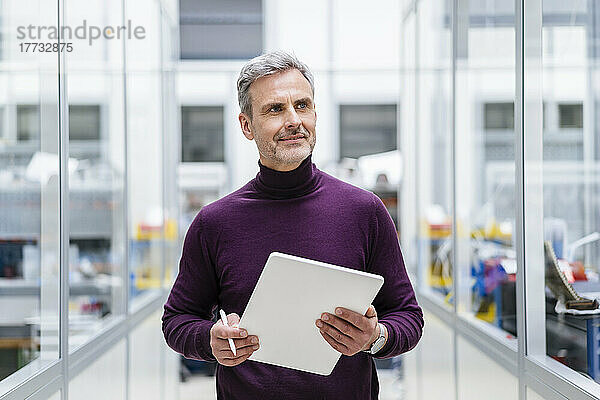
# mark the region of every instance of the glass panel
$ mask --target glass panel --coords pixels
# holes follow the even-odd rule
[[[56,52],[35,52],[20,45],[33,40],[8,33],[16,32],[18,26],[54,25],[57,19],[57,3],[34,0],[16,1],[0,1],[0,23],[3,33],[0,37],[0,115],[1,134],[0,141],[0,382],[0,396],[17,383],[29,377],[49,362],[58,358],[59,289],[59,184],[58,73]]]
[[[417,77],[417,140],[418,156],[416,161],[417,177],[417,201],[419,224],[418,247],[419,251],[418,264],[422,291],[435,293],[449,308],[452,300],[452,226],[451,193],[452,171],[451,155],[452,135],[451,125],[452,89],[452,37],[449,23],[451,14],[448,1],[440,0],[424,1],[419,11],[417,42],[420,68]]]
[[[547,122],[544,128],[543,155],[543,178],[544,248],[546,284],[546,355],[600,383],[600,315],[593,299],[600,299],[600,167],[599,99],[598,40],[600,34],[596,22],[600,14],[594,1],[577,0],[569,2],[543,1],[543,27],[542,31],[543,59],[542,68],[544,102]]]
[[[465,38],[457,60],[456,85],[456,174],[457,256],[459,278],[458,285],[458,310],[465,316],[473,316],[505,331],[508,338],[516,336],[516,257],[514,227],[515,223],[515,161],[514,110],[515,88],[515,50],[514,1],[470,1],[468,19],[459,19],[468,24]],[[480,22],[482,17],[487,23]]]
[[[179,109],[176,91],[176,82],[177,66],[180,62],[177,50],[177,33],[179,28],[175,18],[164,11],[161,13],[162,79],[163,132],[162,132],[164,165],[163,172],[163,184],[165,219],[164,227],[165,247],[164,270],[162,274],[163,287],[170,288],[177,272],[181,248],[180,239],[178,234],[179,212],[177,177],[177,166],[179,162],[180,137],[178,133],[179,125]]]
[[[146,40],[127,41],[127,140],[129,232],[129,285],[130,307],[141,293],[161,287],[161,276],[164,264],[163,232],[165,228],[163,206],[163,164],[163,140],[167,135],[163,133],[163,108],[161,86],[161,47],[155,44],[161,43],[160,10],[157,3],[140,0],[126,1],[126,15],[136,15],[136,23],[146,27]]]
[[[124,202],[124,102],[122,41],[103,37],[95,40],[74,38],[72,42],[73,50],[69,56],[67,84],[69,109],[69,152],[71,171],[69,178],[70,211],[69,274],[70,289],[69,308],[69,345],[72,350],[81,345],[97,332],[107,319],[123,313],[123,291],[126,285],[123,281],[125,231]],[[95,0],[90,2],[81,3],[75,2],[67,4],[67,24],[75,28],[85,21],[88,26],[100,29],[122,25],[121,2],[116,0],[106,1]]]
[[[416,141],[418,137],[415,99],[417,98],[416,87],[416,27],[417,16],[415,11],[407,12],[402,28],[401,35],[403,39],[401,43],[400,88],[400,110],[399,122],[401,132],[406,132],[401,138],[400,146],[402,150],[402,179],[399,203],[400,220],[401,224],[400,229],[401,248],[404,249],[404,253],[406,266],[412,278],[420,279],[417,268],[419,231],[418,227],[420,219],[418,215],[416,163],[418,158]],[[419,279],[415,283],[415,288],[418,292]],[[412,252],[407,250],[412,248]]]

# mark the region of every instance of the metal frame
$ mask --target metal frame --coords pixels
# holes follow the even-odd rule
[[[59,315],[60,321],[60,339],[59,343],[62,381],[61,386],[61,400],[68,400],[69,378],[69,309],[68,305],[69,299],[69,241],[70,237],[69,218],[69,183],[68,179],[69,139],[68,112],[66,66],[66,54],[59,52],[58,76],[59,80],[59,119],[60,193],[60,295]],[[62,26],[66,20],[65,4],[67,0],[58,0],[58,26]],[[59,43],[62,41],[59,35]]]
[[[459,40],[459,20],[458,20],[460,0],[453,0],[451,6],[452,57],[451,70],[452,84],[451,125],[451,154],[450,158],[451,168],[451,193],[450,206],[452,214],[451,238],[452,244],[452,290],[454,294],[453,311],[452,319],[453,333],[452,343],[453,347],[453,369],[454,395],[455,399],[459,399],[459,391],[458,384],[459,378],[458,374],[459,366],[457,352],[459,336],[456,329],[459,302],[461,301],[461,297],[458,284],[460,277],[458,266],[459,257],[456,248],[458,241],[456,207],[457,196],[456,183],[456,95],[456,76]]]
[[[63,395],[62,376],[58,376],[48,384],[37,391],[27,398],[27,400],[46,400],[58,393],[61,399]]]
[[[523,245],[525,236],[524,225],[524,178],[522,174],[524,161],[523,156],[524,152],[523,147],[523,67],[523,0],[515,0],[515,38],[516,60],[514,113],[515,133],[515,190],[516,214],[515,229],[517,248],[517,265],[521,266],[516,272],[516,309],[522,311],[517,313],[518,368],[519,388],[519,398],[526,398],[527,394],[524,378],[524,360],[526,353],[526,327],[525,288],[525,273],[524,268],[525,254]]]
[[[129,241],[130,233],[129,219],[130,213],[128,197],[129,198],[128,184],[129,180],[128,155],[128,141],[127,96],[127,41],[123,40],[122,44],[123,104],[124,111],[123,116],[123,135],[124,157],[125,156],[123,173],[124,177],[123,194],[123,218],[124,230],[123,234],[125,242],[124,251],[124,264],[121,273],[121,278],[123,282],[129,283],[129,275],[130,245]],[[130,353],[130,340],[128,334],[125,340],[125,388],[126,398],[129,398],[130,388],[129,377]],[[123,301],[123,312],[127,319],[130,315],[129,302],[130,304],[129,291],[129,285],[126,283],[126,289],[122,291]],[[121,1],[122,24],[125,25],[126,21],[126,9],[125,0]]]

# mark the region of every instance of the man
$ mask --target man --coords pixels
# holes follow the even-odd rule
[[[381,201],[371,193],[340,181],[320,171],[310,160],[316,140],[316,118],[313,77],[306,65],[285,52],[274,52],[254,58],[243,67],[238,80],[239,122],[245,138],[256,142],[259,154],[259,172],[255,178],[236,191],[202,209],[191,224],[185,238],[179,273],[164,309],[163,330],[168,345],[186,357],[217,362],[217,394],[219,399],[377,399],[379,388],[373,357],[387,358],[406,352],[415,346],[421,336],[423,316],[406,273],[393,222]],[[247,360],[260,346],[261,339],[237,326],[269,255],[273,250],[381,275],[386,281],[365,316],[340,307],[332,314],[324,312],[315,323],[324,339],[342,355],[332,373],[324,376]],[[228,312],[229,327],[211,321],[217,306]],[[237,355],[232,354],[227,338],[234,339]]]

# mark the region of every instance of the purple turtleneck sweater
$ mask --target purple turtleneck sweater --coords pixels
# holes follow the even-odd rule
[[[217,307],[242,315],[270,253],[276,251],[382,275],[386,281],[373,302],[380,322],[386,326],[389,336],[387,343],[375,356],[380,359],[395,356],[414,348],[421,336],[423,317],[406,272],[393,221],[380,199],[372,193],[343,182],[317,169],[308,156],[296,170],[285,172],[273,170],[259,163],[260,170],[256,177],[238,190],[202,208],[189,227],[185,238],[178,275],[164,308],[163,332],[169,346],[187,358],[214,361],[209,341],[213,313]],[[227,400],[248,399],[274,400],[315,399],[378,399],[379,385],[372,354],[361,352],[351,357],[342,355],[331,375],[323,376],[248,360],[234,367],[217,364],[216,381],[218,398]]]

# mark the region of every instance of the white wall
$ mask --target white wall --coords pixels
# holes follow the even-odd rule
[[[179,390],[178,386],[179,356],[165,345],[161,329],[161,313],[157,312],[148,318],[133,331],[129,334],[129,399],[159,400],[164,399],[177,399]],[[163,370],[165,374],[164,380],[160,378]]]
[[[544,398],[536,392],[531,389],[532,388],[527,388],[527,400],[544,400]]]
[[[444,322],[426,311],[425,316],[425,325],[422,338],[416,348],[404,356],[404,370],[407,400],[418,399],[422,400],[433,399],[453,398],[455,392],[454,375],[454,354],[453,333]]]
[[[440,320],[430,314],[427,314],[427,320],[420,346],[422,346],[421,355],[422,376],[420,384],[424,399],[438,399],[447,397],[455,391],[454,378],[454,361],[453,356],[454,348],[452,331]]]
[[[481,399],[483,395],[487,400],[503,400],[518,399],[518,378],[499,364],[472,345],[466,340],[463,337],[459,336],[457,344],[458,386],[458,398],[462,400]]]
[[[126,344],[124,339],[114,346],[69,382],[69,398],[74,399],[99,400],[107,400],[105,399],[117,400],[126,398],[126,363],[125,356]]]
[[[126,367],[126,355],[127,349],[126,340],[123,339],[110,349],[102,356],[71,380],[69,384],[69,399],[101,400],[109,399],[113,400],[125,399],[126,385],[125,378],[129,375],[129,399],[160,400],[177,400],[179,395],[179,356],[166,346],[162,335],[160,318],[162,313],[157,311],[140,324],[129,336],[129,365]]]
[[[156,314],[153,318],[149,318],[136,328],[129,336],[129,375],[130,379],[129,392],[129,399],[160,400],[161,394],[160,367],[162,334],[161,333],[159,320]]]
[[[432,400],[453,398],[456,389],[460,400],[482,399],[491,400],[503,400],[518,399],[518,377],[509,371],[479,350],[463,337],[459,336],[456,350],[453,344],[453,332],[445,322],[425,310],[425,326],[422,339],[415,349],[404,356],[405,393],[408,400]],[[543,398],[531,391],[527,398],[536,400]],[[455,350],[457,359],[456,384],[455,379],[454,364]]]

